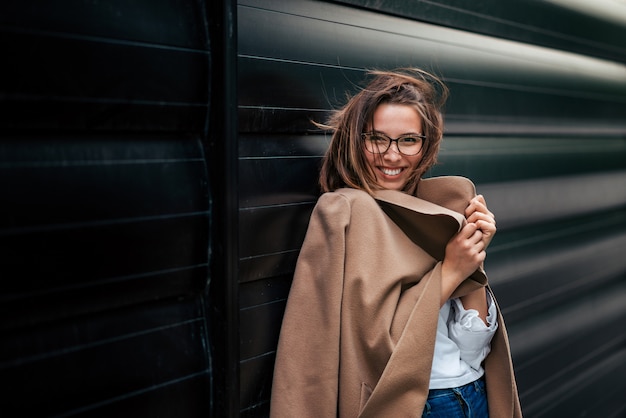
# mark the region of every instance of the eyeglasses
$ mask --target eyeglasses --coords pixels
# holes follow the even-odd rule
[[[398,149],[401,154],[408,156],[412,156],[418,154],[421,150],[426,139],[426,136],[418,134],[406,134],[394,139],[380,132],[361,133],[364,140],[366,150],[371,153],[376,154],[383,154],[387,152],[391,145],[391,143],[395,141]]]

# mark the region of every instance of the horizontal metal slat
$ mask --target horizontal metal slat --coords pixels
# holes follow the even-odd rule
[[[78,37],[86,36],[147,43],[158,45],[195,49],[206,49],[206,29],[197,15],[204,13],[202,2],[190,3],[183,0],[151,0],[148,8],[144,2],[129,2],[122,0],[110,0],[105,3],[76,0],[65,0],[62,7],[44,0],[32,0],[28,2],[12,1],[5,1],[0,4],[0,25],[17,33],[34,32]]]
[[[172,402],[181,395],[176,393],[176,386],[188,387],[191,380],[196,396],[199,388],[207,389],[209,366],[202,356],[188,356],[189,351],[203,350],[206,345],[202,314],[197,301],[188,300],[184,302],[148,304],[101,314],[48,324],[42,329],[36,327],[13,332],[4,331],[0,367],[5,382],[11,382],[0,402],[3,411],[9,415],[47,416],[90,412],[97,414],[114,407],[116,403],[130,401],[134,398],[169,388]],[[138,404],[138,411],[145,411],[149,404]],[[37,402],[24,402],[28,396],[37,397]]]
[[[478,192],[488,196],[490,210],[496,214],[499,227],[506,229],[535,223],[546,222],[563,218],[583,215],[593,212],[601,212],[626,206],[626,170],[596,173],[498,183],[480,184],[477,188]]]

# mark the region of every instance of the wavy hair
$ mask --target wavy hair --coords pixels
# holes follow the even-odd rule
[[[415,109],[423,120],[422,132],[426,137],[422,158],[416,169],[409,178],[403,190],[410,194],[415,194],[419,180],[426,171],[436,163],[443,132],[443,122],[442,109],[448,95],[448,88],[439,78],[423,70],[411,68],[404,68],[391,71],[372,70],[367,73],[372,78],[366,86],[349,100],[343,107],[333,112],[325,124],[315,124],[321,129],[332,132],[332,138],[328,149],[323,158],[319,181],[323,192],[333,191],[343,187],[348,187],[364,190],[371,194],[375,190],[380,188],[377,183],[375,174],[366,161],[364,146],[361,134],[373,126],[373,115],[379,105],[386,104],[408,105]]]

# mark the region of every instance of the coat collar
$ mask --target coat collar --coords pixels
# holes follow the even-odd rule
[[[446,245],[452,236],[459,231],[466,221],[463,213],[469,202],[475,195],[475,189],[473,183],[466,178],[455,176],[444,176],[420,180],[418,188],[417,197],[401,192],[392,190],[379,190],[374,192],[373,196],[383,210],[400,228],[410,239],[436,259],[440,261],[444,258]],[[480,283],[486,283],[486,275],[481,267],[471,277]]]

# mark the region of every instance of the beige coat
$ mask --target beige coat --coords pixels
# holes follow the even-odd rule
[[[420,417],[427,396],[440,302],[441,282],[441,262],[448,239],[460,229],[465,220],[461,214],[475,193],[473,183],[461,177],[442,177],[421,181],[417,198],[395,191],[376,192],[376,200],[363,191],[344,189],[322,195],[313,212],[298,262],[284,317],[277,354],[271,402],[271,418],[331,417]],[[485,361],[487,393],[491,418],[521,417],[521,413],[504,322],[499,313],[499,327],[492,341],[491,353]],[[459,296],[488,283],[481,269],[476,272],[457,289],[454,296]]]

